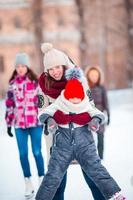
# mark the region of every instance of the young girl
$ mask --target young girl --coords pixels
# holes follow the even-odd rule
[[[42,73],[39,79],[40,91],[39,99],[40,101],[40,111],[46,108],[49,104],[53,103],[60,94],[63,89],[64,89],[67,82],[67,81],[64,75],[67,68],[74,68],[75,66],[72,62],[68,57],[68,56],[61,51],[54,48],[53,48],[52,44],[48,43],[43,43],[41,47],[42,51],[44,54],[44,73]],[[94,200],[105,200],[104,196],[102,194],[98,188],[95,184],[86,174],[83,170],[82,170],[85,180],[91,190]],[[61,183],[53,199],[54,200],[64,200],[64,194],[66,185],[67,177],[67,173],[66,173],[63,178]],[[48,155],[49,154],[52,143],[53,138],[52,134],[50,134],[45,138],[46,140],[47,147],[48,151]],[[86,79],[85,80],[85,76],[83,79],[84,85],[85,90],[89,98],[88,99],[88,103],[90,100],[92,104],[90,93]],[[46,128],[44,131],[46,135],[47,133]]]
[[[103,85],[103,78],[101,69],[97,66],[93,66],[95,67],[88,67],[86,70],[86,76],[89,86],[91,90],[93,99],[96,107],[103,112],[106,112],[107,114],[107,125],[109,125],[110,121],[110,114],[108,102],[107,93],[105,87]],[[98,141],[97,146],[99,155],[101,159],[103,159],[104,147],[104,140],[105,124],[103,125],[101,125],[97,133],[98,133],[97,135]]]
[[[57,130],[55,133],[51,157],[49,162],[48,171],[45,176],[41,186],[36,196],[36,200],[52,200],[57,189],[60,184],[63,177],[69,165],[73,159],[76,159],[83,169],[87,175],[91,177],[91,178],[98,187],[105,197],[105,199],[123,200],[125,199],[120,193],[120,188],[101,163],[99,157],[96,152],[95,144],[90,129],[96,131],[103,122],[104,118],[103,113],[98,110],[88,102],[88,98],[84,91],[82,84],[77,78],[81,78],[78,74],[79,69],[74,69],[69,75],[70,81],[69,79],[67,83],[65,89],[52,105],[48,106],[39,116],[40,121],[43,123],[47,122],[52,129],[56,126],[53,120],[59,125]],[[87,128],[89,123],[89,129]]]
[[[32,147],[32,151],[34,156],[38,172],[39,180],[40,183],[44,175],[44,163],[41,151],[41,147],[42,127],[38,120],[38,84],[37,77],[30,68],[29,59],[28,55],[25,53],[18,53],[16,56],[15,65],[15,69],[10,79],[9,84],[9,88],[6,97],[6,117],[5,117],[7,125],[7,132],[10,137],[14,136],[13,135],[10,127],[14,127],[16,136],[20,159],[21,164],[25,181],[25,197],[31,198],[34,193],[34,189],[31,180],[31,175],[30,166],[28,158],[28,138],[30,135]]]

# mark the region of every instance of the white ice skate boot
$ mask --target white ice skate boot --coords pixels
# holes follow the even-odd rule
[[[38,179],[38,186],[40,187],[41,184],[43,180],[44,176],[39,176]]]
[[[32,198],[34,195],[34,189],[30,178],[25,178],[25,198],[28,199]]]

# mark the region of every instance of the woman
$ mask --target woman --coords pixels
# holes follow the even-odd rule
[[[64,89],[67,82],[64,75],[66,69],[70,68],[74,68],[75,66],[65,53],[64,55],[64,53],[63,52],[53,48],[52,44],[47,43],[43,43],[41,48],[43,53],[44,53],[44,61],[43,59],[44,67],[44,74],[43,72],[39,79],[39,84],[41,89],[40,98],[40,112],[46,107],[50,104],[55,101],[55,100],[60,94],[63,89]],[[84,172],[83,170],[82,170],[84,177],[92,192],[93,196],[95,200],[105,200],[105,199],[99,190],[96,186],[91,180]],[[67,174],[65,174],[61,183],[53,199],[54,200],[64,200],[64,190],[65,192]],[[83,83],[84,89],[87,94],[90,94],[87,84],[86,80],[83,76]],[[49,137],[49,141],[47,142],[49,149],[51,145],[52,147],[52,142],[48,142],[51,140],[50,139]]]
[[[6,117],[5,117],[7,125],[7,132],[10,137],[14,136],[13,135],[10,127],[14,127],[15,129],[16,138],[20,157],[20,161],[25,181],[25,197],[30,198],[34,195],[34,189],[31,180],[31,173],[29,161],[28,156],[28,137],[30,136],[31,140],[32,150],[35,160],[38,172],[39,180],[39,185],[43,179],[44,173],[44,163],[41,151],[42,127],[39,123],[38,118],[38,94],[39,90],[37,77],[30,68],[29,58],[26,53],[18,53],[16,56],[15,65],[15,69],[9,81],[9,86],[8,91],[6,97]]]
[[[96,107],[103,112],[106,112],[107,116],[107,125],[109,125],[110,121],[110,112],[108,102],[107,93],[106,89],[103,84],[103,81],[102,72],[100,68],[101,67],[95,66],[93,67],[88,67],[86,70],[86,76],[88,83],[89,86],[91,90],[93,99]],[[99,130],[97,132],[98,144],[97,142],[98,153],[100,158],[103,159],[104,153],[104,140],[105,124],[103,125],[101,125]]]

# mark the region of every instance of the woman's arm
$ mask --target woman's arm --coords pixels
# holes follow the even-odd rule
[[[13,89],[13,85],[10,84],[8,88],[8,91],[7,92],[5,101],[6,109],[5,119],[8,127],[10,127],[14,125],[14,115],[15,117],[14,113],[15,103]]]
[[[39,113],[47,107],[49,106],[49,101],[48,97],[44,94],[40,87],[39,86],[38,93],[38,105]]]

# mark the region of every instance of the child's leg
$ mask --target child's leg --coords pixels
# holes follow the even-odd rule
[[[115,193],[120,191],[121,190],[115,181],[109,174],[104,166],[102,166],[100,159],[96,152],[96,148],[94,142],[88,145],[83,148],[79,149],[77,147],[76,156],[76,157],[83,170],[85,171],[86,175],[88,175],[94,182],[98,187],[105,197],[106,199],[110,199]]]
[[[51,134],[47,135],[44,135],[45,140],[46,144],[46,149],[47,153],[46,151],[47,155],[47,165],[48,165],[50,157],[50,149],[52,145],[53,139],[53,135]]]
[[[33,127],[29,128],[29,133],[31,137],[31,139],[32,151],[35,159],[38,172],[38,175],[39,177],[44,176],[44,162],[41,150],[42,136],[42,127],[40,126],[36,127]]]
[[[48,171],[45,176],[43,181],[38,191],[36,196],[36,200],[52,200],[62,180],[63,176],[64,176],[69,165],[72,160],[72,153],[73,153],[71,149],[68,150],[57,147],[54,147],[52,152],[51,157],[49,162]]]
[[[24,129],[18,128],[16,129],[15,130],[16,136],[18,148],[20,157],[20,160],[24,176],[25,177],[30,177],[31,175],[30,166],[28,156],[28,133],[29,129]]]
[[[54,196],[53,200],[64,200],[64,194],[67,180],[67,173],[64,174],[66,175],[64,175],[60,185],[59,186]]]

